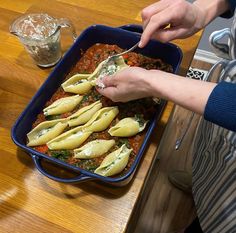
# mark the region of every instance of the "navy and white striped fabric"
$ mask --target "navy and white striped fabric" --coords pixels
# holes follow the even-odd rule
[[[193,160],[193,195],[198,216],[201,227],[204,233],[236,233],[236,133],[207,121],[202,118],[199,124],[194,147]],[[228,82],[236,82],[236,77],[232,80],[225,80]]]
[[[235,132],[229,131],[221,127],[215,125],[204,120],[203,119],[200,123],[195,146],[195,151],[193,159],[193,195],[198,216],[202,229],[204,233],[236,233],[236,136]]]

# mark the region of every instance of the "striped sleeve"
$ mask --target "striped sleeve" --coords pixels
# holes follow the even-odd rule
[[[216,86],[210,95],[210,96],[207,102],[204,113],[204,118],[209,121],[225,128],[236,132],[236,84],[226,82],[222,81]]]

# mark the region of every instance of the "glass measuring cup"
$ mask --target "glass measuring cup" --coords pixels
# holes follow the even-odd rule
[[[73,25],[68,19],[62,18],[57,19],[52,17],[45,13],[35,13],[24,15],[16,19],[10,26],[10,32],[18,37],[24,46],[26,50],[30,55],[38,66],[45,67],[49,67],[54,65],[60,60],[61,56],[60,31],[60,29],[66,27],[70,28],[71,33],[74,40],[76,40],[77,36]]]

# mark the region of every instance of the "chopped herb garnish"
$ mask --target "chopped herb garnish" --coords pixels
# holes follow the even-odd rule
[[[45,116],[45,119],[47,120],[51,120],[60,119],[61,118],[60,115],[49,115]]]
[[[89,95],[84,95],[82,100],[81,103],[83,103],[87,101],[88,101],[89,97]]]
[[[94,55],[95,59],[99,59],[100,58],[100,54],[98,53]]]
[[[95,101],[96,99],[96,101],[99,100],[101,98],[101,94],[96,91],[93,91],[91,94]]]
[[[130,145],[129,140],[126,138],[119,138],[117,143],[118,147],[120,147],[124,144],[125,144],[127,148],[131,148]]]
[[[88,167],[88,170],[92,172],[94,172],[98,166],[99,165],[92,165]]]
[[[135,114],[135,119],[139,124],[141,128],[145,123],[145,121],[142,114]]]
[[[71,153],[67,150],[61,150],[59,151],[52,151],[50,152],[52,157],[59,159],[63,161],[67,160],[69,158],[70,154]]]

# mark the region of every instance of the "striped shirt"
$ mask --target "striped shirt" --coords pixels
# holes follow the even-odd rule
[[[193,159],[193,195],[198,216],[201,227],[204,233],[236,233],[236,133],[225,129],[204,120],[203,119],[200,123],[195,146],[195,151]]]
[[[223,81],[218,84],[209,97],[204,114],[205,119],[201,119],[199,124],[194,147],[193,160],[193,195],[198,216],[201,227],[204,233],[236,233],[236,84],[231,82],[236,82],[236,70],[235,74],[232,78],[226,77],[220,77],[228,82]]]

